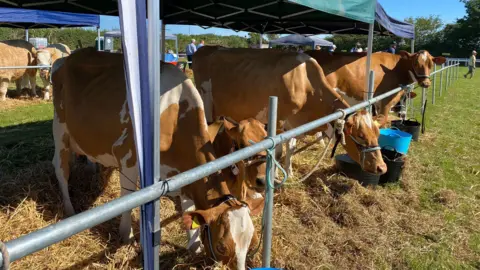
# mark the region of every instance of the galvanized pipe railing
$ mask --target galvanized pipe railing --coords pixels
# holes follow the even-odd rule
[[[125,212],[157,199],[165,195],[169,192],[177,190],[200,179],[250,157],[258,153],[267,149],[273,149],[275,146],[285,142],[292,138],[296,137],[342,117],[343,113],[339,111],[321,118],[249,146],[217,159],[216,160],[184,172],[150,186],[70,217],[51,225],[7,242],[4,244],[9,255],[10,263],[63,240],[76,234],[114,218]],[[344,112],[348,114],[372,105],[377,102],[401,91],[401,87],[392,90],[378,96],[345,109]],[[0,252],[0,268],[3,264],[3,257]]]
[[[0,70],[11,69],[29,69],[33,68],[37,69],[44,68],[50,68],[52,67],[47,65],[43,65],[41,66],[16,66],[4,67],[0,67]]]

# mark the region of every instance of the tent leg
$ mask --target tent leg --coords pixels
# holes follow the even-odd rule
[[[162,20],[161,25],[161,34],[160,43],[161,41],[160,48],[160,56],[162,61],[165,61],[165,25]]]
[[[411,52],[412,54],[415,53],[415,40],[413,39],[411,39]]]
[[[28,43],[29,39],[29,29],[25,29],[25,39]]]
[[[259,41],[259,49],[262,49],[262,44],[263,34],[260,34]]]
[[[101,46],[100,33],[100,27],[97,27],[97,41],[98,39],[97,47],[97,51],[100,51],[101,50]]]
[[[370,89],[369,90],[370,80],[371,61],[372,53],[373,41],[374,27],[374,23],[370,24],[369,25],[368,41],[367,48],[368,46],[367,54],[366,73],[366,78],[370,78],[366,81],[365,88],[366,89],[367,89],[365,96],[364,94],[364,99],[367,100],[370,96],[373,97],[373,93],[369,93]],[[373,86],[372,89],[373,91]]]

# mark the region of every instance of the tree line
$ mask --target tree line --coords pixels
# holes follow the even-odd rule
[[[473,49],[480,49],[480,0],[458,0],[465,4],[466,15],[453,23],[445,25],[439,17],[434,15],[414,18],[407,18],[406,21],[415,25],[415,47],[416,51],[423,49],[428,50],[433,55],[449,54],[453,57],[468,57]],[[64,43],[74,50],[80,43],[84,47],[95,46],[96,30],[84,28],[67,28],[65,29],[33,29],[29,31],[29,37],[46,37],[49,43]],[[187,45],[193,39],[199,41],[204,40],[207,45],[218,45],[228,47],[236,47],[243,48],[258,44],[261,36],[256,33],[250,33],[246,36],[221,36],[213,34],[191,35],[177,34],[179,51],[184,52]],[[349,51],[358,41],[364,49],[367,45],[367,35],[334,35],[326,38],[336,44],[338,51]],[[397,50],[405,50],[410,51],[410,41],[388,36],[374,36],[373,51],[385,51],[394,40],[398,43]],[[17,39],[24,39],[25,31],[22,29],[0,28],[0,40]],[[280,37],[275,34],[263,35],[262,41],[265,45],[270,40]],[[166,50],[175,50],[175,41],[166,40]],[[115,40],[115,48],[120,48],[120,40]]]

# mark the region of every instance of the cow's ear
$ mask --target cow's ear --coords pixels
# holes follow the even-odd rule
[[[399,55],[404,59],[408,59],[413,55],[407,52],[408,51],[401,50],[400,52],[399,50]]]
[[[217,120],[208,126],[208,132],[210,137],[210,141],[213,143],[216,137],[217,136],[220,129],[224,123],[220,120]]]
[[[245,201],[247,204],[250,210],[250,214],[253,216],[260,215],[258,214],[262,213],[264,206],[264,198],[262,197],[258,198],[256,198],[254,199],[250,198]]]
[[[438,57],[434,57],[433,59],[433,62],[437,65],[441,65],[445,63],[446,62],[446,58],[442,56]]]
[[[409,98],[411,99],[416,97],[418,95],[414,92],[410,92],[409,94]]]
[[[184,227],[187,231],[188,230],[196,229],[206,224],[209,224],[213,219],[213,215],[207,210],[199,210],[197,211],[187,212],[183,214],[183,221]]]
[[[373,117],[374,123],[378,128],[384,127],[386,125],[387,121],[387,117],[381,114],[380,115]]]
[[[354,122],[354,118],[357,116],[352,116],[347,119],[345,123],[344,130],[345,135],[349,136],[350,135],[352,134],[355,121]]]
[[[232,119],[228,117],[224,117],[223,119],[223,123],[226,131],[229,136],[233,139],[236,140],[236,138],[238,138],[240,132],[239,127],[239,123]]]

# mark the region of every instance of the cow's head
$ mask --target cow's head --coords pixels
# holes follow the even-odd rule
[[[248,199],[244,202],[240,202],[233,197],[229,196],[222,199],[217,206],[206,210],[200,210],[192,212],[188,212],[183,215],[183,221],[186,229],[202,228],[202,241],[207,255],[215,261],[222,262],[231,269],[235,269],[242,270],[246,269],[246,262],[247,254],[253,244],[255,229],[252,221],[250,215],[257,215],[263,211],[264,198]]]
[[[45,66],[44,68],[40,68],[40,77],[45,80],[50,81],[49,75],[50,71],[50,67],[52,64],[52,57],[51,53],[47,50],[37,50],[37,64],[40,66]]]
[[[393,112],[394,112],[400,117],[403,119],[407,118],[406,117],[407,107],[407,98],[414,98],[418,95],[416,93],[412,92],[403,91],[403,94],[401,95],[399,100],[394,107],[392,107]]]
[[[350,115],[346,120],[344,131],[345,135],[345,141],[346,143],[345,148],[350,157],[362,166],[362,169],[370,173],[376,174],[380,175],[386,173],[387,169],[386,165],[383,160],[378,142],[379,132],[379,126],[383,125],[386,118],[382,115],[373,118],[369,112],[364,109],[355,113]]]
[[[405,51],[400,51],[399,53],[402,58],[407,61],[408,69],[413,75],[413,76],[417,81],[420,86],[424,88],[428,88],[431,84],[430,75],[435,65],[433,64],[440,65],[446,62],[446,57],[434,57],[430,55],[428,51],[423,50],[413,54],[411,54]]]
[[[251,145],[254,143],[262,141],[267,135],[264,124],[257,120],[252,118],[237,122],[230,118],[226,117],[220,117],[218,121],[214,124],[209,126],[209,132],[214,144],[221,143],[223,148],[228,148],[228,154]],[[231,168],[233,174],[242,178],[248,188],[253,188],[259,191],[263,191],[266,185],[265,179],[266,165],[266,152],[261,152],[243,161],[238,163]],[[216,136],[222,136],[226,138],[216,138]],[[217,130],[212,130],[215,129],[214,125],[217,125]],[[220,130],[223,126],[224,131]],[[239,171],[243,171],[242,175]]]

